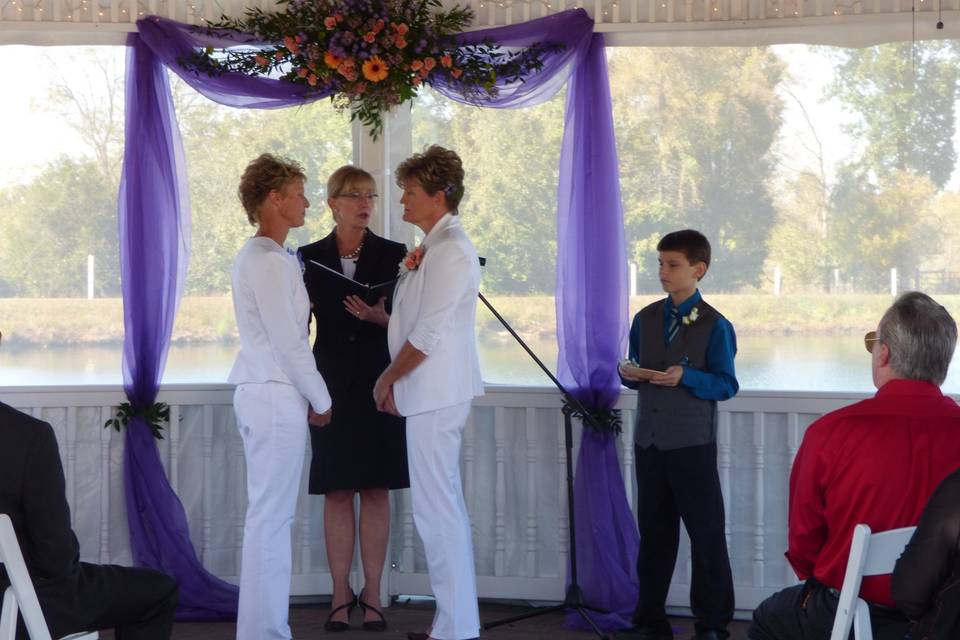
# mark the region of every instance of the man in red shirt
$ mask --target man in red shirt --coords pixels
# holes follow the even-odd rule
[[[902,295],[885,313],[876,330],[866,336],[866,345],[871,354],[873,381],[878,390],[874,397],[823,416],[807,429],[791,472],[787,558],[803,584],[782,590],[759,604],[747,636],[753,640],[806,640],[829,637],[844,576],[854,525],[866,522],[874,532],[916,525],[926,502],[940,482],[960,465],[960,406],[940,392],[957,342],[957,325],[946,310],[925,294],[913,292]],[[908,627],[906,619],[893,609],[890,576],[865,577],[860,594],[870,604],[874,635],[879,640],[901,640]]]

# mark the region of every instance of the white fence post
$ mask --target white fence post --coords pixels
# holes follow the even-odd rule
[[[635,263],[629,263],[629,295],[631,298],[637,296],[637,269]]]
[[[94,299],[94,255],[88,253],[87,260],[87,299]]]
[[[890,269],[890,288],[891,296],[896,296],[897,294],[898,288],[897,269],[894,267]]]

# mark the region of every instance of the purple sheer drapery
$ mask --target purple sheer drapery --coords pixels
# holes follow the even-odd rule
[[[130,403],[136,408],[149,407],[156,399],[189,256],[190,234],[189,211],[181,143],[165,70],[135,33],[128,39],[125,151],[119,195],[119,232],[125,333],[123,359],[125,390]],[[124,457],[124,484],[131,545],[135,563],[163,571],[177,578],[180,590],[179,619],[215,619],[236,616],[237,588],[205,571],[193,548],[183,507],[167,480],[151,431],[142,419],[136,418],[127,427]]]
[[[620,382],[616,365],[625,350],[628,318],[625,247],[617,154],[603,37],[592,33],[593,21],[580,9],[516,25],[461,34],[457,41],[466,45],[489,38],[508,47],[521,47],[536,42],[561,41],[566,49],[547,58],[541,72],[525,82],[501,87],[498,97],[479,101],[484,107],[523,107],[549,100],[569,79],[558,189],[558,231],[556,304],[559,348],[557,377],[589,409],[611,409],[619,396]],[[577,462],[574,492],[579,583],[589,603],[611,613],[591,616],[604,631],[629,627],[638,592],[635,570],[639,537],[626,497],[613,437],[584,430]],[[455,90],[441,85],[436,88],[450,99],[466,102]],[[569,614],[566,623],[587,628],[578,614]]]
[[[560,343],[559,371],[562,380],[590,407],[610,408],[617,398],[616,367],[626,335],[625,275],[622,218],[614,137],[602,37],[592,34],[593,22],[583,10],[572,10],[517,25],[459,34],[458,43],[470,44],[488,37],[508,48],[524,47],[536,42],[562,42],[566,48],[546,56],[542,72],[522,83],[500,84],[498,97],[478,101],[482,107],[523,107],[548,100],[572,77],[568,92],[558,198],[559,231],[557,308]],[[637,597],[633,573],[637,536],[624,494],[612,438],[586,434],[583,441],[576,479],[578,552],[584,559],[578,576],[591,603],[615,612],[599,621],[606,629],[622,627],[627,604]],[[301,104],[327,96],[273,78],[253,78],[233,72],[211,77],[182,69],[178,59],[202,47],[254,43],[251,37],[236,33],[233,38],[209,37],[181,24],[153,16],[138,21],[139,35],[131,37],[138,55],[137,64],[128,64],[133,80],[158,76],[161,63],[206,97],[225,105],[244,108],[272,108]],[[178,136],[172,115],[166,122],[172,127],[130,119],[143,99],[169,104],[168,87],[157,82],[155,96],[134,95],[128,100],[127,151],[123,172],[126,186],[130,167],[149,162],[148,140],[170,150]],[[174,152],[156,160],[156,178],[170,194],[185,193],[186,183],[178,171]],[[152,215],[178,220],[187,213],[169,198],[155,202]],[[132,544],[162,544],[167,535],[131,525]],[[140,503],[140,510],[158,509],[157,519],[163,520],[172,506],[165,501]],[[159,249],[157,260],[167,266],[176,253],[169,248]],[[453,100],[465,101],[453,88],[440,85],[435,87]],[[169,489],[165,479],[151,472],[143,485],[162,482]],[[155,344],[157,354],[166,354],[169,327],[161,344]],[[176,305],[176,295],[166,301],[171,314]],[[124,284],[124,300],[136,300]],[[162,370],[162,357],[156,359],[156,378]],[[146,397],[155,397],[156,381]],[[135,479],[127,477],[128,494]],[[145,553],[145,563],[158,560]]]

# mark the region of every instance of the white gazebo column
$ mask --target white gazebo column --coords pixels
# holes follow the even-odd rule
[[[376,141],[369,136],[369,129],[356,120],[353,124],[353,164],[371,173],[377,181],[378,190],[381,195],[378,214],[370,224],[370,228],[377,234],[406,244],[412,248],[414,241],[414,227],[402,221],[402,208],[399,202],[401,193],[395,182],[393,173],[398,164],[412,154],[412,136],[411,109],[409,103],[392,110],[383,116],[383,131]]]

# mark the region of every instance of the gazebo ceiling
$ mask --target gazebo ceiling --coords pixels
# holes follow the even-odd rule
[[[960,0],[943,0],[943,30],[937,29],[939,0],[915,0],[915,6],[906,0],[594,0],[585,2],[569,0],[466,0],[476,13],[476,28],[511,24],[582,6],[596,21],[596,31],[607,34],[608,44],[654,46],[742,46],[797,43],[865,46],[887,41],[952,37],[960,37]],[[0,44],[122,44],[126,33],[134,31],[137,18],[153,13],[195,25],[218,18],[221,14],[239,15],[246,6],[274,7],[270,1],[201,0],[0,0]],[[444,0],[445,5],[457,4],[452,0]]]

